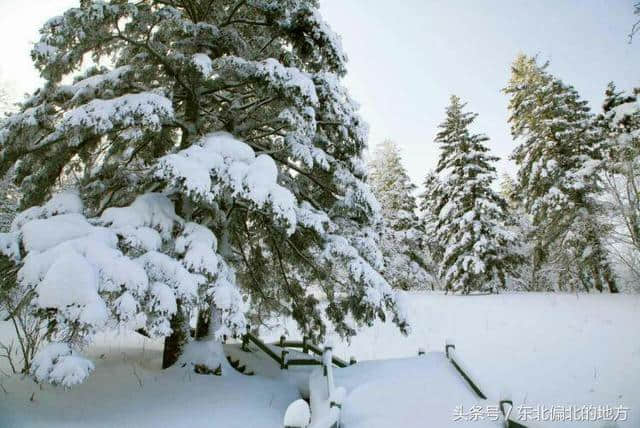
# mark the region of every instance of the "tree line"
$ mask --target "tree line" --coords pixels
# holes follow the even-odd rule
[[[453,95],[435,139],[440,152],[436,168],[425,175],[422,194],[414,195],[415,188],[402,165],[398,146],[389,140],[377,146],[369,163],[369,183],[382,206],[383,221],[379,225],[380,241],[388,277],[395,287],[441,289],[454,293],[495,292],[502,290],[542,291],[608,291],[612,293],[634,288],[640,278],[640,112],[637,101],[638,89],[628,94],[617,90],[613,82],[607,86],[602,110],[594,115],[574,87],[548,72],[548,63],[540,63],[536,57],[519,55],[512,64],[511,78],[503,91],[509,98],[509,122],[515,145],[511,158],[518,168],[516,178],[506,175],[497,183],[495,163],[498,158],[490,154],[487,136],[469,130],[478,114],[465,111],[466,104]]]

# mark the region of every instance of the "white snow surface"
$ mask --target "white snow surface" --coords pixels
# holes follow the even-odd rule
[[[299,399],[294,402],[290,404],[285,415],[284,420],[284,426],[289,427],[296,427],[305,426],[309,424],[310,418],[310,412],[308,404],[302,399]]]
[[[403,337],[391,323],[376,322],[373,326],[362,330],[350,343],[335,339],[334,354],[346,359],[352,355],[360,361],[416,356],[418,349],[442,352],[447,339],[455,344],[457,351],[492,404],[496,404],[505,391],[509,392],[516,406],[590,406],[622,406],[629,408],[628,421],[618,421],[618,427],[640,427],[640,332],[637,327],[640,322],[640,295],[528,293],[493,295],[448,296],[429,292],[403,293],[403,302],[411,328],[410,336]],[[397,415],[404,423],[385,426],[424,427],[424,421],[420,418],[428,401],[413,400],[411,391],[421,392],[430,381],[414,368],[415,382],[399,373],[393,377],[380,376],[380,385],[374,390],[359,393],[349,392],[344,408],[345,428],[360,427],[370,428],[374,425],[360,425],[359,417],[368,418],[366,409],[349,407],[356,403],[363,407],[372,398],[376,404],[369,409],[377,413],[388,401],[391,408],[399,408],[401,400],[393,400],[391,389],[409,402],[405,410],[414,416]],[[298,337],[293,323],[286,323],[285,328],[262,333],[275,342],[284,331],[290,341]],[[548,427],[582,426],[604,427],[606,422],[545,422],[534,426]],[[348,371],[335,369],[336,386],[345,386],[349,390],[353,378],[347,375]],[[460,426],[461,422],[450,422],[450,425],[433,426]],[[449,416],[454,416],[452,408],[447,410]],[[469,422],[469,426],[475,426],[480,422]]]
[[[214,333],[219,337],[233,335],[235,330],[244,328],[244,301],[236,285],[234,270],[216,255],[217,239],[211,231],[200,225],[185,221],[176,215],[173,204],[164,194],[150,193],[139,196],[130,206],[107,209],[99,219],[87,219],[82,213],[82,203],[76,194],[64,193],[55,196],[46,204],[23,212],[12,225],[13,232],[0,234],[0,252],[19,262],[17,288],[24,293],[36,292],[29,311],[55,309],[57,327],[52,340],[61,340],[70,329],[77,329],[82,333],[74,345],[79,349],[90,341],[94,333],[119,328],[127,328],[134,331],[142,327],[153,337],[165,336],[171,333],[169,319],[177,308],[176,299],[180,297],[185,305],[197,305],[205,292],[222,312],[222,321]],[[74,355],[56,360],[55,367],[35,376],[43,382],[48,374],[51,383],[72,386],[85,378],[92,366]],[[176,252],[185,256],[181,259],[159,251],[160,245],[172,239]],[[126,242],[143,250],[129,253],[129,249],[120,245],[118,236],[124,237]],[[180,235],[174,240],[172,234],[176,225],[184,225]],[[25,248],[26,255],[21,261],[20,244]]]
[[[476,397],[442,352],[432,352],[420,357],[398,359],[367,361],[339,370],[334,370],[336,384],[346,389],[346,399],[343,403],[341,419],[343,428],[383,428],[396,427],[417,428],[425,426],[425,421],[435,427],[459,426],[482,427],[501,427],[500,420],[464,421],[453,421],[454,410],[458,405],[468,410],[472,405],[482,406],[487,404]]]
[[[285,411],[288,405],[300,397],[294,385],[259,376],[244,376],[230,369],[221,376],[199,375],[189,369],[176,366],[167,370],[161,370],[161,341],[152,342],[139,336],[110,335],[99,336],[92,350],[92,357],[97,357],[95,372],[82,384],[67,390],[60,386],[43,385],[39,386],[30,380],[15,376],[8,378],[0,375],[0,381],[6,393],[0,387],[0,428],[156,428],[160,427],[221,428],[281,428]],[[0,322],[0,335],[8,331]]]
[[[617,422],[620,428],[637,427],[640,419],[640,299],[638,295],[526,293],[480,296],[447,296],[437,293],[415,292],[403,294],[413,332],[404,338],[392,324],[379,322],[365,329],[348,344],[333,336],[334,354],[344,359],[353,354],[359,363],[345,369],[334,369],[335,386],[346,390],[342,414],[343,428],[425,427],[425,421],[432,421],[434,427],[485,426],[491,421],[453,422],[454,406],[493,405],[508,390],[515,405],[546,406],[621,405],[629,409],[628,420]],[[284,370],[258,352],[244,353],[235,345],[225,346],[235,359],[245,357],[244,363],[258,374],[248,377],[223,369],[223,376],[202,376],[181,368],[160,371],[161,342],[132,337],[100,335],[87,354],[96,361],[95,372],[85,383],[67,391],[60,387],[40,386],[18,376],[0,378],[0,408],[0,427],[152,427],[159,426],[281,428],[286,407],[304,394],[304,383],[309,384],[309,369],[296,367]],[[457,352],[489,400],[479,401],[442,355],[446,340],[455,344]],[[287,320],[284,327],[260,331],[264,341],[276,341],[283,332],[292,341],[299,336],[292,322]],[[532,426],[559,427],[613,427],[602,422],[526,424]],[[10,324],[0,322],[0,339],[12,336]],[[417,357],[419,347],[428,351],[425,356]],[[0,368],[6,371],[5,361],[0,360]],[[197,345],[206,350],[211,344]],[[191,349],[198,356],[203,350]]]

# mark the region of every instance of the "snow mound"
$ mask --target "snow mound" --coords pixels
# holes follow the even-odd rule
[[[177,299],[182,299],[184,309],[188,311],[205,301],[212,302],[221,312],[221,323],[214,333],[217,337],[230,336],[244,327],[245,303],[236,284],[235,273],[217,253],[217,239],[211,231],[202,225],[185,221],[176,214],[173,204],[165,195],[154,193],[142,194],[130,206],[106,209],[100,218],[87,219],[82,213],[83,207],[79,198],[71,192],[54,196],[46,205],[26,210],[14,223],[14,232],[0,233],[0,251],[18,263],[18,287],[24,295],[34,297],[26,304],[32,316],[44,318],[55,326],[50,335],[51,340],[67,341],[75,348],[85,347],[96,333],[116,328],[135,330],[143,329],[154,338],[171,334],[170,319],[177,311]],[[90,373],[92,368],[74,355],[50,357],[45,352],[42,357],[56,362],[42,363],[43,370],[35,372],[36,379],[70,386],[80,382]],[[27,256],[19,254],[22,247]]]
[[[34,357],[32,367],[32,374],[38,382],[46,382],[66,387],[70,387],[83,382],[87,377],[95,368],[92,362],[85,358],[74,353],[68,345],[63,343],[50,343],[39,351]]]
[[[306,401],[302,399],[298,399],[289,405],[285,414],[284,421],[284,427],[305,427],[309,424],[311,416],[309,406]]]

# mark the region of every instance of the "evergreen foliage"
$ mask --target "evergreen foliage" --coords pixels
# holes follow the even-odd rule
[[[458,97],[452,95],[450,104],[446,110],[446,119],[441,125],[435,140],[440,146],[441,152],[436,172],[442,176],[436,200],[426,202],[425,206],[435,206],[434,214],[437,218],[436,237],[444,249],[440,263],[440,276],[447,290],[467,294],[473,291],[496,291],[500,288],[505,288],[507,275],[516,273],[515,269],[520,262],[520,256],[513,251],[515,244],[513,235],[506,229],[507,217],[507,205],[504,199],[491,188],[495,175],[494,163],[498,158],[491,156],[485,144],[488,140],[487,136],[471,133],[469,128],[478,115],[463,111],[465,106]]]
[[[593,125],[593,120],[586,102],[580,99],[577,91],[546,71],[547,64],[539,65],[535,57],[520,56],[513,62],[511,79],[504,90],[510,97],[509,105],[511,130],[513,137],[520,142],[512,156],[518,166],[517,189],[526,210],[532,217],[534,249],[533,254],[533,287],[541,280],[537,275],[545,261],[555,260],[560,267],[556,280],[558,289],[602,289],[605,283],[613,293],[617,290],[602,238],[605,228],[599,219],[600,208],[596,199],[600,190],[598,175],[602,167],[602,146],[599,132]]]
[[[377,146],[369,166],[369,183],[382,208],[381,212],[383,220],[380,224],[380,246],[383,255],[385,267],[385,276],[395,288],[405,289],[416,288],[433,288],[433,280],[428,267],[427,249],[424,244],[425,232],[416,213],[417,209],[416,199],[413,195],[416,187],[410,180],[401,162],[400,152],[396,144],[391,140],[387,140]]]
[[[210,330],[219,337],[245,328],[245,312],[256,325],[275,315],[291,315],[305,334],[318,341],[326,332],[327,320],[340,335],[353,335],[359,326],[390,315],[403,330],[407,325],[395,306],[394,291],[382,276],[373,227],[379,219],[379,205],[364,182],[366,170],[362,157],[368,130],[341,81],[347,68],[339,37],[322,21],[316,0],[188,0],[99,1],[83,0],[79,6],[47,21],[31,55],[45,82],[3,125],[0,134],[0,174],[15,166],[24,211],[3,240],[2,252],[21,267],[19,286],[30,290],[32,311],[50,322],[52,339],[71,346],[43,356],[51,380],[60,383],[67,381],[51,375],[97,332],[115,326],[146,330],[147,335],[182,335],[184,324],[196,310],[208,312],[220,323]],[[57,238],[43,243],[31,231],[59,227]],[[81,296],[74,294],[81,286],[92,290]],[[90,371],[83,362],[78,380]],[[167,343],[180,348],[185,340],[172,340]],[[71,186],[76,193],[53,194]],[[128,275],[113,266],[126,263]],[[54,279],[67,278],[53,289]]]
[[[615,229],[611,231],[610,236],[617,257],[632,275],[633,282],[637,282],[640,278],[640,114],[640,104],[637,97],[640,89],[636,89],[632,94],[626,94],[616,88],[611,82],[606,89],[602,112],[596,117],[596,123],[602,134],[604,145],[606,163],[603,175],[604,186],[611,209],[612,217],[618,220]]]

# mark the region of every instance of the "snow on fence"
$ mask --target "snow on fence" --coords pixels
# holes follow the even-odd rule
[[[454,344],[449,341],[445,342],[445,356],[452,364],[456,370],[479,398],[487,401],[487,396],[482,392],[476,379],[468,368],[462,361],[458,355]],[[504,426],[507,428],[527,428],[526,426],[514,421],[509,418],[511,411],[513,408],[513,402],[506,394],[499,400],[499,408],[504,420]],[[422,355],[420,350],[418,355]]]
[[[445,343],[445,354],[447,358],[458,372],[479,398],[486,400],[487,396],[481,391],[478,385],[478,382],[473,379],[470,372],[458,357],[456,352],[455,345],[449,342]]]
[[[315,364],[322,365],[322,369],[318,368],[312,374],[310,378],[310,399],[311,407],[305,400],[297,400],[288,407],[284,419],[284,428],[340,428],[340,421],[342,406],[346,396],[346,390],[342,387],[336,387],[333,374],[334,365],[338,367],[344,367],[348,365],[345,361],[333,356],[332,346],[325,346],[323,351],[309,343],[304,338],[302,342],[295,342],[287,341],[283,335],[277,344],[283,351],[279,356],[256,337],[247,332],[243,339],[243,349],[247,346],[250,341],[254,343],[272,358],[281,364],[281,368],[286,368],[290,365],[302,365]],[[478,398],[485,400],[489,399],[480,387],[479,383],[457,353],[454,343],[447,341],[445,345],[445,355],[448,360]],[[528,428],[524,425],[510,419],[511,411],[514,407],[512,402],[506,395],[499,400],[499,406],[506,428]],[[286,358],[288,348],[301,348],[304,353],[312,353],[322,356],[321,360],[311,359],[300,359],[290,360]],[[420,348],[418,352],[418,356],[426,355],[425,349]],[[350,363],[354,364],[356,360],[352,358]]]
[[[291,366],[322,365],[322,360],[315,358],[288,358],[289,351],[285,348],[301,349],[303,353],[311,355],[322,356],[324,351],[308,342],[308,339],[304,336],[302,341],[287,341],[285,336],[281,336],[279,341],[274,345],[281,348],[280,355],[272,349],[272,347],[261,340],[250,332],[250,326],[247,326],[247,331],[242,337],[242,350],[246,352],[250,342],[254,344],[271,358],[279,364],[281,369],[287,369]],[[342,368],[356,363],[355,358],[351,357],[349,363],[335,356],[332,356],[331,363]]]
[[[284,428],[305,428],[309,425],[311,417],[309,405],[306,401],[302,399],[298,399],[289,405],[286,411],[284,418]]]
[[[340,420],[342,405],[346,395],[346,390],[342,387],[336,387],[333,374],[334,359],[331,346],[325,346],[322,355],[322,370],[317,369],[310,377],[310,395],[311,407],[303,400],[297,400],[288,407],[284,419],[284,428],[340,428]]]

